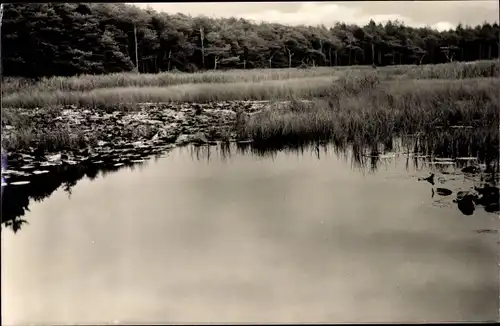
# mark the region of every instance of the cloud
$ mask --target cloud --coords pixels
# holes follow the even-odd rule
[[[388,1],[383,1],[375,3],[365,2],[344,3],[337,2],[248,3],[173,3],[169,4],[161,3],[142,3],[134,4],[142,8],[150,7],[156,10],[171,13],[181,12],[195,16],[200,15],[211,17],[239,17],[259,22],[263,21],[280,23],[288,25],[318,25],[323,24],[328,27],[332,26],[338,22],[344,22],[350,24],[366,25],[372,18],[376,23],[383,23],[396,20],[403,22],[408,26],[421,27],[428,26],[440,30],[446,30],[455,27],[459,21],[467,23],[480,23],[484,20],[494,20],[496,16],[491,14],[492,10],[498,12],[498,5],[496,1],[429,2],[409,2],[405,3]],[[436,15],[437,11],[442,15]]]

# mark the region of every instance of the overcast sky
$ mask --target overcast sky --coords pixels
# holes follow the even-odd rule
[[[193,16],[204,15],[211,17],[238,17],[259,21],[275,22],[293,25],[301,24],[310,25],[324,24],[332,27],[337,21],[365,25],[371,18],[378,23],[397,19],[411,26],[430,26],[441,30],[455,27],[459,23],[474,25],[480,24],[484,21],[495,22],[499,20],[499,0],[486,1],[466,0],[464,1],[384,1],[354,2],[233,2],[181,3],[136,3],[135,5],[141,8],[151,7],[156,10],[171,13],[179,12]]]

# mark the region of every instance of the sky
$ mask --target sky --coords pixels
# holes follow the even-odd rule
[[[290,25],[316,25],[323,24],[328,27],[332,26],[337,22],[353,23],[360,25],[364,25],[372,19],[378,23],[383,23],[389,20],[396,20],[403,21],[406,25],[418,27],[428,26],[441,30],[453,28],[460,22],[465,25],[476,25],[487,21],[492,23],[499,21],[499,0],[484,1],[474,0],[465,0],[463,1],[356,1],[344,2],[340,1],[322,2],[238,2],[172,3],[135,3],[134,5],[144,9],[150,7],[156,10],[173,14],[178,12],[194,16],[203,15],[211,17],[234,17],[260,21],[275,22]]]

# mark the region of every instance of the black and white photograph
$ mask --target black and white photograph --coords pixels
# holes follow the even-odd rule
[[[298,324],[499,322],[500,305],[500,123],[500,17],[498,0],[468,1],[398,1],[100,2],[17,2],[0,4],[1,116],[1,325]]]

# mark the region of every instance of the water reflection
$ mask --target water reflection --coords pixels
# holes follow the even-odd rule
[[[86,177],[90,180],[96,180],[99,176],[105,177],[110,173],[114,172],[127,168],[131,169],[140,168],[148,162],[144,161],[115,166],[111,165],[100,165],[85,163],[55,167],[50,173],[36,175],[32,175],[28,184],[18,185],[11,185],[2,187],[2,198],[1,219],[2,225],[11,228],[15,233],[25,224],[30,223],[22,217],[29,211],[30,201],[40,202],[47,198],[57,190],[61,188],[71,197],[73,187],[82,179]],[[9,182],[15,182],[16,178],[11,178]]]
[[[118,172],[94,173],[95,183],[80,172],[73,172],[73,179],[83,176],[69,195],[62,186],[40,205],[30,198],[29,209],[23,217],[30,223],[16,234],[7,228],[2,235],[2,319],[9,324],[103,324],[117,320],[121,323],[197,323],[209,320],[222,323],[326,322],[481,321],[496,319],[498,310],[497,236],[492,234],[497,228],[497,217],[476,206],[473,217],[462,215],[454,200],[461,186],[475,185],[460,168],[446,167],[450,174],[442,174],[432,163],[440,160],[416,157],[421,171],[413,169],[414,154],[407,156],[394,140],[392,153],[384,151],[378,157],[369,157],[372,151],[357,153],[321,143],[296,149],[278,149],[258,155],[258,147],[247,144],[226,144],[222,146],[177,148],[154,164],[151,159],[143,171],[128,171],[123,167]],[[435,174],[434,185],[417,179],[428,177],[431,171]],[[448,197],[441,187],[454,191]]]
[[[220,143],[215,146],[187,146],[192,160],[205,160],[209,163],[212,159],[227,161],[235,154],[269,158],[273,160],[279,152],[284,152],[288,155],[310,155],[320,159],[331,151],[339,159],[350,165],[351,169],[364,173],[372,174],[381,169],[388,170],[400,161],[404,161],[406,171],[425,172],[431,173],[418,179],[428,182],[431,189],[429,193],[436,206],[446,207],[455,204],[464,215],[472,215],[477,206],[483,206],[486,211],[494,213],[499,211],[498,185],[499,181],[498,140],[489,134],[464,133],[460,130],[454,134],[446,133],[434,133],[411,135],[369,145],[337,139],[329,143],[323,142],[304,144],[278,144]],[[138,162],[117,166],[108,166],[82,163],[77,165],[59,167],[49,173],[34,175],[26,185],[10,185],[2,188],[2,224],[16,232],[25,224],[30,223],[22,217],[29,211],[30,201],[40,202],[51,195],[55,191],[61,187],[70,197],[73,188],[81,178],[95,179],[126,168],[144,167],[144,163]],[[468,189],[448,189],[443,186],[458,179],[467,180],[472,184]]]

